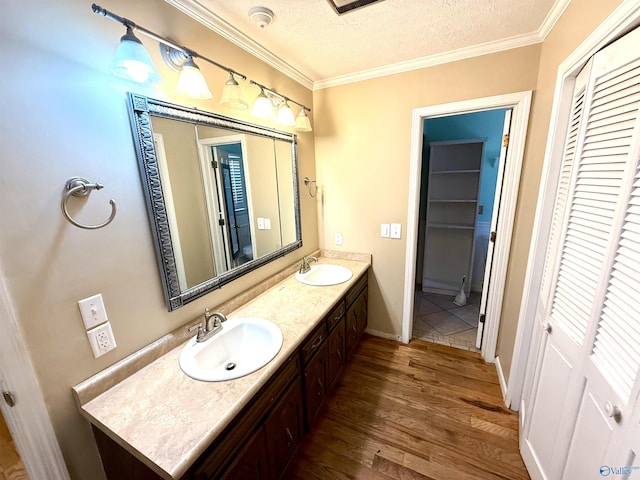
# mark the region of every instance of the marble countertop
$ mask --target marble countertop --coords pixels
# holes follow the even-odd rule
[[[268,319],[279,326],[284,338],[281,350],[271,362],[256,372],[241,378],[224,382],[204,382],[191,379],[179,369],[179,358],[183,342],[123,379],[110,380],[109,376],[118,370],[118,364],[73,388],[82,414],[93,424],[165,479],[179,479],[249,401],[299,346],[303,340],[366,271],[370,265],[370,255],[356,256],[357,260],[321,257],[319,262],[342,265],[352,270],[353,276],[348,282],[334,286],[316,287],[305,285],[297,281],[292,274],[228,314],[229,318],[251,316]],[[87,394],[99,383],[108,385],[102,393]]]

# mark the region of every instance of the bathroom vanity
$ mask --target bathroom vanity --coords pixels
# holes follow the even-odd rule
[[[320,262],[341,265],[350,269],[353,275],[349,281],[336,285],[318,287],[301,284],[294,277],[296,265],[274,280],[265,291],[250,299],[251,293],[235,301],[244,303],[228,313],[228,317],[255,316],[269,319],[281,329],[284,339],[280,352],[269,364],[247,376],[224,382],[203,382],[191,379],[180,370],[178,360],[182,346],[188,337],[182,328],[75,387],[74,391],[82,413],[91,423],[108,479],[271,479],[281,478],[305,434],[311,430],[327,397],[336,383],[345,363],[353,352],[367,324],[368,274],[370,255],[353,255],[346,258],[320,258]]]

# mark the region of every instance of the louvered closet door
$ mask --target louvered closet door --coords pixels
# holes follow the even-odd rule
[[[522,432],[521,451],[529,472],[538,472],[538,476],[544,478],[558,478],[557,466],[553,472],[555,441],[560,431],[562,411],[561,407],[568,393],[568,378],[574,377],[584,338],[576,338],[576,330],[573,317],[566,318],[562,316],[567,300],[562,294],[568,287],[561,284],[572,278],[568,269],[576,269],[572,265],[572,251],[558,255],[561,244],[567,242],[568,227],[573,223],[575,230],[575,217],[572,223],[569,209],[575,188],[579,168],[576,152],[582,148],[585,124],[582,120],[588,112],[587,104],[591,98],[586,95],[592,62],[588,62],[576,80],[569,125],[562,160],[553,214],[552,224],[537,312],[535,337],[542,335],[539,352],[534,369],[530,367],[531,374],[534,378],[532,390],[527,400],[529,412]],[[555,314],[558,324],[552,336],[546,333],[551,327],[550,313]],[[558,295],[551,295],[553,287],[559,288]],[[577,280],[584,277],[572,276]]]
[[[628,417],[636,394],[640,361],[640,251],[640,176],[637,171],[639,153],[640,62],[637,46],[640,42],[640,31],[634,31],[595,55],[586,88],[572,166],[563,165],[563,175],[572,178],[567,189],[561,179],[544,277],[543,294],[548,291],[546,314],[540,310],[547,335],[540,358],[540,365],[532,396],[532,411],[524,442],[528,450],[525,460],[543,478],[599,478],[600,466],[621,461],[620,451],[626,432],[620,419]],[[625,462],[634,457],[627,448]],[[566,200],[561,199],[565,189],[568,193]],[[554,248],[559,248],[554,262]],[[570,153],[569,140],[565,154]]]

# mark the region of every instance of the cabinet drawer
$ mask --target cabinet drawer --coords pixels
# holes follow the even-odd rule
[[[313,332],[305,342],[301,349],[302,361],[305,365],[322,344],[326,337],[326,323],[323,321]]]
[[[337,306],[327,315],[326,319],[328,332],[330,332],[334,327],[343,317],[345,313],[345,303],[342,299]]]

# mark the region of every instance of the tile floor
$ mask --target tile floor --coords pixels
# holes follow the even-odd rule
[[[473,291],[469,297],[467,305],[460,307],[453,303],[455,296],[430,293],[416,291],[414,299],[414,314],[413,337],[441,344],[448,345],[473,351],[479,351],[475,346],[481,295]]]

